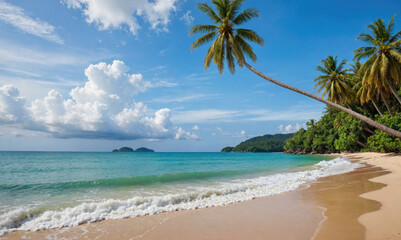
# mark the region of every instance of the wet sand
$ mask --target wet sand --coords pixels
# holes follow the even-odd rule
[[[401,154],[365,153],[356,153],[356,154],[347,155],[349,159],[359,159],[371,164],[373,164],[387,170],[391,171],[392,173],[370,179],[370,181],[380,183],[388,185],[387,186],[379,190],[366,193],[361,195],[362,197],[380,202],[382,206],[379,211],[364,214],[359,217],[359,221],[366,227],[366,239],[371,240],[383,239],[390,240],[401,240]]]
[[[277,195],[220,207],[164,213],[127,219],[109,220],[67,228],[33,232],[19,231],[6,235],[4,239],[161,239],[165,240],[172,239],[251,239],[365,239],[366,228],[357,220],[361,216],[368,216],[370,212],[377,211],[382,204],[377,201],[360,197],[360,194],[382,189],[386,185],[382,183],[369,181],[369,179],[380,176],[385,177],[389,172],[371,165],[367,165],[357,170],[349,173],[319,179],[308,188]]]

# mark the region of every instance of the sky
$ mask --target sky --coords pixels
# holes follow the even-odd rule
[[[325,105],[270,83],[246,69],[237,67],[234,76],[226,69],[221,76],[214,65],[205,71],[203,64],[208,45],[190,52],[190,44],[202,35],[189,36],[189,29],[196,24],[210,24],[209,20],[195,5],[204,1],[184,0],[49,0],[34,1],[27,0],[0,0],[0,150],[31,151],[107,151],[124,146],[135,148],[148,147],[160,152],[185,152],[189,151],[208,152],[218,151],[226,146],[234,146],[251,137],[267,134],[290,133],[304,127],[307,120],[321,118]],[[392,16],[401,11],[401,0],[387,0],[379,2],[372,0],[335,1],[295,0],[247,0],[241,8],[257,8],[262,16],[242,25],[255,31],[266,41],[264,46],[252,45],[258,57],[254,67],[269,76],[292,86],[315,93],[313,79],[319,74],[315,69],[329,54],[352,62],[353,50],[365,44],[355,38],[361,33],[367,32],[366,26],[379,17],[388,22]],[[396,16],[396,30],[400,29],[401,16]]]

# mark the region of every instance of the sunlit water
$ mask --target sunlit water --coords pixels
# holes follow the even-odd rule
[[[0,152],[0,236],[17,229],[24,230],[34,230],[77,225],[81,223],[114,218],[132,217],[161,212],[223,205],[293,190],[306,185],[321,177],[347,172],[359,167],[359,163],[352,163],[343,158],[331,159],[325,156],[305,155],[288,155],[277,153],[94,153],[46,152]]]

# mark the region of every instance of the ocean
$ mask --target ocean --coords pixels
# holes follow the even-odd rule
[[[281,193],[307,186],[318,178],[350,171],[362,166],[358,163],[351,163],[347,159],[313,155],[287,155],[279,153],[98,153],[76,152],[0,152],[0,236],[15,230],[37,230],[73,226],[84,223],[108,219],[114,219],[139,216],[169,211],[219,206]]]

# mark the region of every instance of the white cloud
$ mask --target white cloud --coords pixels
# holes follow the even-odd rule
[[[292,132],[293,128],[291,124],[287,125],[284,129],[284,131],[290,133],[288,132]]]
[[[22,122],[25,114],[25,109],[24,107],[25,103],[25,99],[19,96],[19,90],[12,85],[5,85],[0,88],[0,122],[7,123],[13,123]]]
[[[179,19],[182,21],[188,26],[191,26],[192,25],[195,18],[191,15],[191,11],[189,10]]]
[[[170,16],[172,12],[176,11],[176,4],[178,0],[111,0],[61,0],[70,8],[80,9],[86,17],[86,22],[96,24],[100,30],[119,29],[124,26],[128,28],[131,33],[135,35],[140,27],[138,20],[139,17],[150,24],[151,28],[157,31],[168,31],[167,26],[170,20]]]
[[[173,82],[170,82],[162,80],[163,81],[155,82],[157,83],[152,83],[152,87],[174,87],[178,86],[178,84]]]
[[[200,140],[201,138],[195,134],[193,133],[191,133],[184,131],[180,126],[177,130],[175,135],[175,139],[181,140],[183,139],[187,139]]]
[[[10,85],[6,85],[0,88],[0,122],[18,128],[38,131],[47,133],[55,137],[64,138],[94,138],[117,139],[162,139],[166,138],[185,139],[199,139],[197,135],[185,131],[181,128],[173,126],[170,119],[170,110],[166,108],[151,113],[143,103],[134,101],[134,96],[152,86],[149,82],[143,80],[142,74],[128,74],[128,67],[121,61],[115,60],[112,64],[100,63],[90,66],[85,70],[85,74],[88,79],[84,86],[72,89],[66,99],[57,90],[51,90],[45,98],[35,100],[27,107],[24,100],[19,94],[18,89]]]
[[[200,122],[221,121],[228,120],[234,115],[238,114],[238,111],[223,110],[213,109],[207,109],[203,110],[197,110],[183,111],[179,111],[175,112],[174,116],[172,119],[173,122],[178,123],[191,123]]]
[[[55,27],[44,21],[38,19],[34,19],[27,15],[27,13],[21,8],[8,3],[2,0],[0,0],[0,20],[12,25],[17,28],[25,32],[42,38],[47,40],[62,44],[63,42],[55,32]]]
[[[248,138],[247,132],[245,130],[241,130],[240,134],[241,136],[246,138],[247,136]]]
[[[196,125],[192,128],[194,131],[198,131],[200,128]]]
[[[173,122],[178,123],[188,123],[213,122],[229,122],[266,121],[285,120],[302,121],[312,119],[318,119],[321,115],[321,110],[318,110],[305,107],[306,108],[292,108],[287,110],[281,111],[275,111],[263,109],[235,110],[207,109],[201,110],[179,111],[175,112]]]
[[[19,70],[23,70],[27,68],[31,69],[33,67],[30,65],[52,67],[56,66],[71,65],[77,65],[88,64],[93,61],[111,57],[114,56],[104,51],[101,51],[94,54],[84,50],[80,50],[79,53],[75,53],[68,49],[64,51],[56,52],[48,51],[44,48],[40,49],[36,49],[12,43],[13,42],[4,41],[0,40],[0,53],[1,57],[0,60],[1,65],[6,66],[8,70],[13,67],[16,68],[21,68],[21,64],[23,68]]]
[[[295,126],[293,126],[290,124],[284,127],[284,125],[282,124],[278,127],[281,132],[290,133],[292,133],[298,131],[301,127],[302,126],[298,123],[296,123]]]

